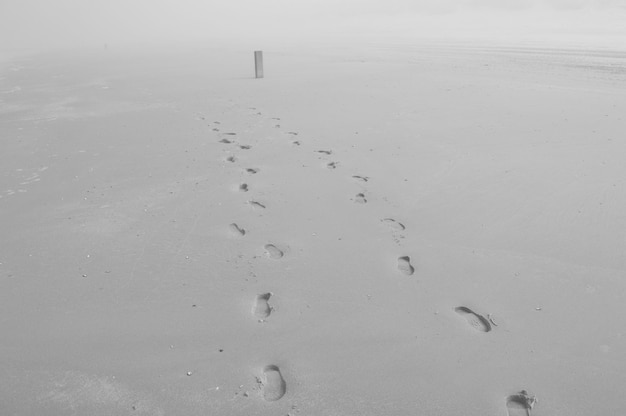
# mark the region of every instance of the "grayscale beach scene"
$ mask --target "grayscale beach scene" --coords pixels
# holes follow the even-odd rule
[[[0,4],[0,415],[92,415],[377,416],[381,415],[482,416],[618,416],[626,410],[626,57],[626,1],[402,1],[171,1],[103,2],[8,0]]]

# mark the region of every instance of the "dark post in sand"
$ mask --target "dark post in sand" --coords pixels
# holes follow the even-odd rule
[[[263,56],[262,51],[256,51],[254,52],[255,62],[255,74],[256,78],[263,78]]]

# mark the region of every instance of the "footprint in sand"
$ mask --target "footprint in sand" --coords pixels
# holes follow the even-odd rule
[[[218,142],[223,143],[229,144],[234,142],[231,141],[231,140],[224,138],[222,139]]]
[[[244,150],[248,150],[252,148],[251,147],[250,145],[240,145],[239,147]]]
[[[246,232],[244,228],[239,227],[236,223],[233,223],[229,225],[229,230],[235,235],[240,236],[244,236]]]
[[[226,132],[222,134],[226,135],[234,136],[238,133],[231,132]]]
[[[524,390],[523,389],[520,393],[508,396],[506,400],[506,404],[508,416],[529,416],[532,409],[537,402],[537,398]]]
[[[409,256],[403,256],[398,258],[398,263],[397,267],[403,274],[408,275],[413,275],[414,273],[414,268],[411,264]]]
[[[229,156],[226,160],[229,162],[236,162],[236,160],[237,160],[235,156]]]
[[[330,169],[336,169],[337,166],[339,162],[330,162],[327,164],[327,168]]]
[[[299,134],[296,132],[290,131],[285,134],[287,134],[296,136]]]
[[[274,245],[272,244],[267,244],[263,247],[266,251],[266,255],[271,259],[277,260],[283,257],[284,253]]]
[[[257,208],[264,209],[266,208],[266,206],[256,201],[248,201],[248,202],[253,208]]]
[[[264,368],[263,375],[263,380],[261,380],[263,398],[267,401],[276,401],[282,398],[286,392],[286,384],[278,366],[274,365],[269,365]]]
[[[239,185],[239,191],[244,192],[248,192],[249,189],[247,184],[245,183]]]
[[[248,168],[247,167],[246,172],[250,174],[255,174],[259,172],[259,169],[257,168]]]
[[[257,295],[254,303],[252,311],[254,316],[259,319],[259,322],[263,322],[264,319],[268,318],[271,313],[272,313],[273,309],[269,303],[269,299],[273,294],[270,292],[266,293]]]
[[[381,221],[389,226],[392,230],[397,231],[401,231],[405,230],[406,227],[401,223],[391,218],[386,218],[382,220]]]
[[[464,306],[460,306],[455,308],[455,312],[460,315],[464,317],[470,325],[475,329],[481,332],[487,332],[491,331],[492,327],[490,323],[486,318],[481,315],[476,313],[470,309]]]
[[[324,154],[328,155],[331,155],[332,153],[332,151],[330,150],[318,150],[315,152]]]
[[[367,203],[367,199],[366,199],[364,194],[363,193],[359,193],[355,196],[354,201],[356,203],[363,204]]]
[[[351,177],[359,181],[364,182],[368,182],[369,178],[369,177],[362,176],[356,175],[354,175]]]
[[[294,141],[291,143],[297,146],[300,146],[301,145],[300,141],[296,141],[298,140]]]

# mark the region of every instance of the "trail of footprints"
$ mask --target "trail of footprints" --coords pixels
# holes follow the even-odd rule
[[[265,366],[260,377],[257,377],[260,392],[262,397],[265,401],[272,402],[280,400],[287,393],[287,385],[279,367],[273,363]],[[252,307],[252,315],[260,323],[265,323],[275,309],[269,301],[273,295],[272,291],[256,295]],[[263,246],[267,258],[274,260],[280,260],[284,255],[284,251],[274,244],[268,243]],[[246,234],[246,230],[236,223],[231,223],[228,227],[231,234],[238,237],[244,237]],[[254,209],[266,209],[266,205],[256,200],[251,199],[246,202]],[[240,183],[237,188],[239,192],[247,192],[251,189],[248,183]],[[255,175],[261,171],[257,168],[249,167],[244,169],[244,172],[249,175]],[[232,144],[236,142],[228,138],[224,137],[218,142],[226,144]],[[234,163],[238,160],[236,155],[229,155],[226,159],[227,162]],[[242,150],[249,150],[253,147],[249,145],[237,145]],[[220,133],[229,136],[237,136],[234,132]],[[292,132],[286,133],[294,136],[298,133]],[[300,145],[299,141],[294,141],[293,144]],[[220,131],[217,128],[213,131]]]
[[[287,393],[287,384],[279,367],[273,363],[264,367],[261,375],[256,378],[262,398],[269,403],[280,400]],[[491,332],[496,324],[489,315],[488,319],[466,306],[459,306],[454,308],[454,312],[471,328],[477,332],[486,333]],[[508,396],[505,400],[505,405],[509,416],[530,416],[530,411],[537,402],[537,398],[523,390],[521,392]],[[274,311],[274,307],[269,303],[274,293],[266,292],[255,296],[252,308],[252,316],[260,323],[264,323]],[[397,258],[397,271],[406,276],[411,276],[416,272],[410,256],[402,255]],[[269,243],[263,246],[267,258],[273,260],[281,260],[286,253],[274,244]],[[379,220],[395,233],[406,231],[406,226],[392,217]],[[246,230],[234,222],[228,226],[231,233],[236,236],[241,237],[246,236]],[[368,202],[364,191],[356,194],[352,199],[357,204],[364,204]],[[353,175],[351,179],[364,184],[370,181],[370,177],[359,175]],[[256,209],[265,209],[266,205],[255,200],[249,200],[246,202]],[[339,161],[330,161],[325,164],[328,169],[336,169],[339,165]],[[251,189],[247,183],[241,183],[238,187],[239,192],[247,192]],[[257,168],[245,168],[244,172],[250,175],[254,175],[261,171]],[[333,154],[332,150],[323,149],[314,151],[322,155],[329,156]],[[219,142],[226,144],[235,143],[231,139],[224,137]],[[226,160],[232,163],[237,161],[236,155],[230,155]],[[247,145],[239,145],[240,150],[250,150],[253,146]],[[237,136],[233,131],[219,134],[227,136]],[[301,146],[300,140],[294,140],[291,144]],[[286,135],[297,136],[298,132],[287,132]],[[214,131],[220,131],[216,127]]]

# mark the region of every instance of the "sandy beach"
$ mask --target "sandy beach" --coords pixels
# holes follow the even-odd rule
[[[363,415],[566,416],[619,415],[626,406],[626,328],[623,322],[626,305],[626,51],[514,44],[374,42],[357,46],[309,45],[305,48],[264,48],[265,78],[254,79],[252,48],[203,46],[138,50],[110,47],[85,52],[26,56],[2,62],[0,69],[0,415]]]

